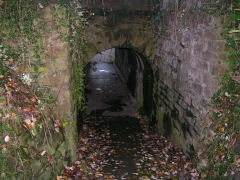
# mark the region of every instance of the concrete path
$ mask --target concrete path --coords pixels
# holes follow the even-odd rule
[[[101,62],[97,62],[95,61],[90,64],[88,68],[88,72],[86,78],[86,86],[88,106],[87,111],[86,111],[88,115],[103,116],[127,116],[136,117],[137,113],[135,105],[129,96],[129,93],[125,84],[120,80],[119,76],[114,67],[113,63]]]

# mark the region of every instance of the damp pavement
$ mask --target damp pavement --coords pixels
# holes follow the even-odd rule
[[[137,115],[136,107],[132,100],[130,99],[128,91],[126,86],[121,80],[112,62],[108,63],[109,62],[99,62],[95,61],[89,64],[86,80],[86,90],[88,106],[86,113],[89,115],[96,116],[132,116]]]
[[[164,137],[157,133],[150,127],[146,123],[139,115],[137,111],[134,103],[130,97],[126,86],[118,75],[113,63],[103,62],[98,62],[94,61],[89,65],[86,80],[86,92],[88,104],[83,123],[83,127],[80,133],[77,154],[79,159],[70,166],[66,167],[63,175],[59,179],[98,179],[102,180],[117,179],[115,180],[123,179],[146,179],[200,179],[199,173],[194,167],[181,150],[175,147]]]

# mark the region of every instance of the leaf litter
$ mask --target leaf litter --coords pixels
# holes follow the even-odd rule
[[[155,180],[160,179],[200,179],[200,175],[199,173],[193,164],[184,154],[180,149],[176,147],[163,136],[153,131],[143,120],[126,117],[119,117],[117,121],[115,117],[99,117],[98,122],[93,121],[91,117],[87,117],[79,136],[80,137],[77,152],[78,160],[69,167],[65,167],[64,175],[58,177],[58,179],[72,179],[93,180],[97,179],[102,180],[121,180],[134,179],[147,180],[151,179]],[[139,126],[135,124],[138,122]]]

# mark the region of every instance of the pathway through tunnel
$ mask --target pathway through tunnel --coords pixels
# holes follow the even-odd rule
[[[113,57],[107,60],[97,59],[103,57],[101,56],[90,62],[87,68],[86,85],[87,102],[88,102],[87,114],[95,117],[108,116],[130,116],[137,115],[136,107],[134,107],[134,102],[130,99],[128,90],[126,86],[121,79],[119,74],[114,64]]]
[[[138,151],[140,152],[141,148],[142,130],[139,123],[138,114],[135,104],[130,97],[128,90],[114,64],[114,56],[111,58],[104,58],[104,54],[103,52],[102,56],[98,56],[90,63],[87,71],[86,84],[87,97],[88,105],[87,112],[88,118],[84,120],[86,124],[93,124],[94,129],[98,131],[100,136],[105,137],[102,141],[102,148],[111,150],[108,153],[108,158],[103,169],[104,172],[110,175],[114,175],[118,178],[131,175],[137,171],[134,159],[136,160]],[[108,52],[110,53],[105,53],[106,56],[111,56],[111,52],[114,53],[114,49]]]
[[[83,127],[80,133],[80,137],[78,149],[78,159],[71,168],[66,168],[66,174],[74,179],[162,179],[166,179],[175,177],[187,177],[187,179],[198,175],[197,171],[191,167],[192,165],[178,148],[176,148],[162,136],[152,131],[142,118],[138,114],[137,108],[135,103],[130,95],[129,91],[114,63],[114,50],[112,58],[103,58],[103,55],[98,55],[91,61],[87,67],[86,84],[86,92],[88,105],[83,122]]]

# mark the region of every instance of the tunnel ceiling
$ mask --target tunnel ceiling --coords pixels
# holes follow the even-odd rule
[[[89,62],[96,54],[105,50],[113,48],[129,48],[134,50],[138,52],[144,56],[148,58],[154,54],[153,38],[153,34],[151,20],[153,7],[153,1],[146,0],[138,1],[114,1],[108,0],[106,1],[88,1],[84,1],[84,5],[90,8],[93,15],[88,18],[89,26],[85,29],[86,35],[87,47],[86,51],[85,62]]]

